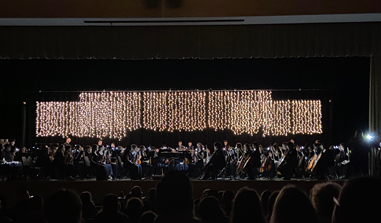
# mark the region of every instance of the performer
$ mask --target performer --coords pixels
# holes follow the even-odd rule
[[[354,135],[350,140],[348,144],[351,152],[350,160],[351,172],[351,176],[362,175],[368,175],[368,154],[370,150],[370,148],[367,144],[363,136],[363,132],[360,129],[356,131]]]
[[[103,166],[107,176],[108,180],[112,180],[113,178],[114,173],[113,172],[112,167],[109,160],[110,156],[109,152],[105,147],[103,144],[102,140],[98,140],[98,142],[97,149],[95,153],[97,156],[98,163],[102,165]]]
[[[248,176],[248,179],[251,180],[256,180],[256,178],[258,174],[258,168],[259,168],[261,164],[260,160],[261,156],[258,143],[254,142],[253,145],[253,150],[249,156],[249,157],[245,164],[244,169]]]
[[[8,169],[7,172],[9,173],[8,176],[9,179],[16,178],[20,176],[22,172],[22,164],[19,162],[14,160],[15,156],[15,152],[11,152],[12,148],[11,144],[5,144],[0,153],[0,165],[1,165]]]
[[[71,143],[71,139],[72,138],[68,137],[65,142],[64,144],[63,142],[63,145],[66,149],[66,147],[70,147],[70,151],[72,148],[72,147],[70,143]]]
[[[190,150],[194,150],[195,148],[192,143],[193,142],[188,142],[188,147],[187,148],[190,152]]]
[[[130,162],[136,167],[137,171],[137,176],[140,180],[142,176],[142,174],[141,157],[140,150],[138,146],[134,144],[132,144],[131,147]]]
[[[243,155],[243,150],[242,145],[239,141],[238,144],[237,142],[235,146],[234,150],[235,148],[235,153],[238,159]]]
[[[224,140],[223,143],[224,143],[223,150],[226,151],[226,155],[228,150],[229,150],[230,146],[229,144],[228,146],[228,140]]]
[[[107,164],[108,162],[111,166],[113,171],[113,180],[116,180],[119,175],[119,171],[118,156],[120,156],[120,152],[121,152],[116,146],[114,142],[113,143],[112,141],[111,146],[108,150]]]
[[[219,142],[215,142],[214,145],[214,152],[210,159],[210,161],[205,165],[204,170],[204,176],[200,179],[203,180],[207,180],[211,175],[211,179],[217,180],[217,174],[225,167],[226,163],[226,162],[223,150],[223,146]]]
[[[195,153],[197,158],[196,169],[196,174],[198,178],[202,173],[203,167],[204,167],[205,159],[205,149],[203,145],[199,142],[198,144],[197,142],[197,148],[195,148]]]
[[[178,141],[178,146],[176,147],[176,151],[181,152],[183,152],[180,156],[179,158],[175,160],[175,170],[178,171],[188,171],[189,167],[188,165],[189,163],[189,159],[185,156],[188,154],[184,153],[185,150],[186,152],[186,146],[185,148],[182,144],[182,141]]]
[[[349,160],[350,152],[348,148],[346,152],[345,150],[345,146],[342,142],[338,147],[339,152],[335,157],[335,163],[334,165],[336,177],[340,179],[346,179],[347,177],[347,168],[349,163],[351,162]]]
[[[295,169],[298,163],[297,160],[297,155],[296,150],[293,143],[291,142],[284,142],[282,145],[283,150],[284,150],[283,154],[284,154],[281,160],[278,165],[278,171],[280,171],[285,180],[290,180],[294,173],[295,173]]]
[[[178,141],[178,146],[176,147],[176,151],[184,151],[186,148],[182,145],[182,141]]]
[[[151,162],[151,159],[149,151],[147,151],[146,147],[143,145],[140,146],[141,161],[142,171],[147,179],[152,179],[152,171],[153,167],[150,162]]]
[[[237,179],[237,166],[238,158],[235,147],[234,149],[232,146],[228,151],[227,167],[227,174],[231,180]]]

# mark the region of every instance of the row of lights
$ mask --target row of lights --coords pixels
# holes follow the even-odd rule
[[[80,93],[80,102],[37,102],[36,133],[37,137],[56,136],[64,136],[93,137],[102,138],[107,137],[120,139],[126,136],[127,131],[131,131],[141,128],[157,131],[190,131],[203,130],[208,127],[216,130],[231,129],[236,136],[245,133],[252,135],[258,133],[261,129],[263,135],[287,136],[289,134],[322,134],[321,109],[321,100],[296,100],[272,101],[271,91],[210,91],[207,98],[207,92],[191,91],[177,91],[175,92],[113,92],[91,93]]]

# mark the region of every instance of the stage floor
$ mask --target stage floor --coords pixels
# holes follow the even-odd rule
[[[25,189],[29,190],[30,195],[37,195],[41,196],[45,199],[57,190],[65,188],[66,189],[70,189],[79,193],[83,191],[90,191],[93,196],[93,200],[97,203],[101,203],[104,196],[110,193],[113,193],[119,196],[122,192],[127,195],[133,186],[140,186],[145,196],[150,188],[155,188],[161,177],[155,177],[154,180],[148,180],[132,181],[128,179],[124,179],[115,181],[96,181],[94,179],[67,181],[50,180],[20,181],[0,181],[0,191],[10,204],[14,203],[18,196],[20,190]],[[284,186],[289,184],[293,184],[304,190],[307,194],[314,185],[325,181],[294,179],[288,180],[274,179],[276,180],[260,179],[254,181],[250,180],[221,180],[200,181],[202,180],[191,180],[193,188],[193,193],[195,199],[200,197],[205,189],[228,190],[238,191],[241,187],[248,187],[256,189],[259,194],[266,190],[274,191],[279,190]],[[336,182],[340,184],[344,184],[345,180],[334,180],[331,182]]]

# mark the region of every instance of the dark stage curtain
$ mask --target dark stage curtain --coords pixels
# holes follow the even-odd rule
[[[339,24],[299,24],[265,25],[219,26],[182,26],[160,27],[0,27],[0,54],[0,58],[19,59],[43,58],[54,59],[83,59],[94,58],[98,59],[111,58],[129,59],[174,58],[272,58],[295,57],[332,57],[355,56],[370,56],[380,54],[381,23],[341,23]]]

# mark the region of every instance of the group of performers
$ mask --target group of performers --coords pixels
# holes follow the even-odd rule
[[[177,146],[173,148],[164,145],[160,148],[140,146],[133,144],[129,148],[117,147],[114,142],[109,146],[103,144],[102,139],[92,146],[87,146],[71,145],[71,139],[67,138],[65,143],[56,147],[46,147],[39,150],[39,155],[29,155],[28,159],[23,159],[30,164],[34,162],[45,168],[44,175],[68,178],[66,179],[82,178],[94,175],[101,180],[114,180],[127,176],[132,179],[150,179],[155,175],[162,175],[169,171],[183,171],[191,178],[204,180],[222,178],[228,178],[233,180],[244,179],[254,180],[258,177],[272,179],[281,177],[285,179],[296,178],[315,178],[319,179],[336,178],[344,178],[347,174],[347,165],[350,161],[349,149],[342,145],[328,147],[317,140],[312,146],[299,146],[292,140],[285,142],[280,145],[274,144],[266,148],[255,142],[242,144],[238,143],[233,147],[225,140],[222,144],[217,142],[210,148],[198,142],[195,147],[191,141],[185,147],[180,140]],[[13,157],[23,157],[22,153],[29,153],[25,151],[21,151]],[[14,161],[7,156],[8,164]]]

